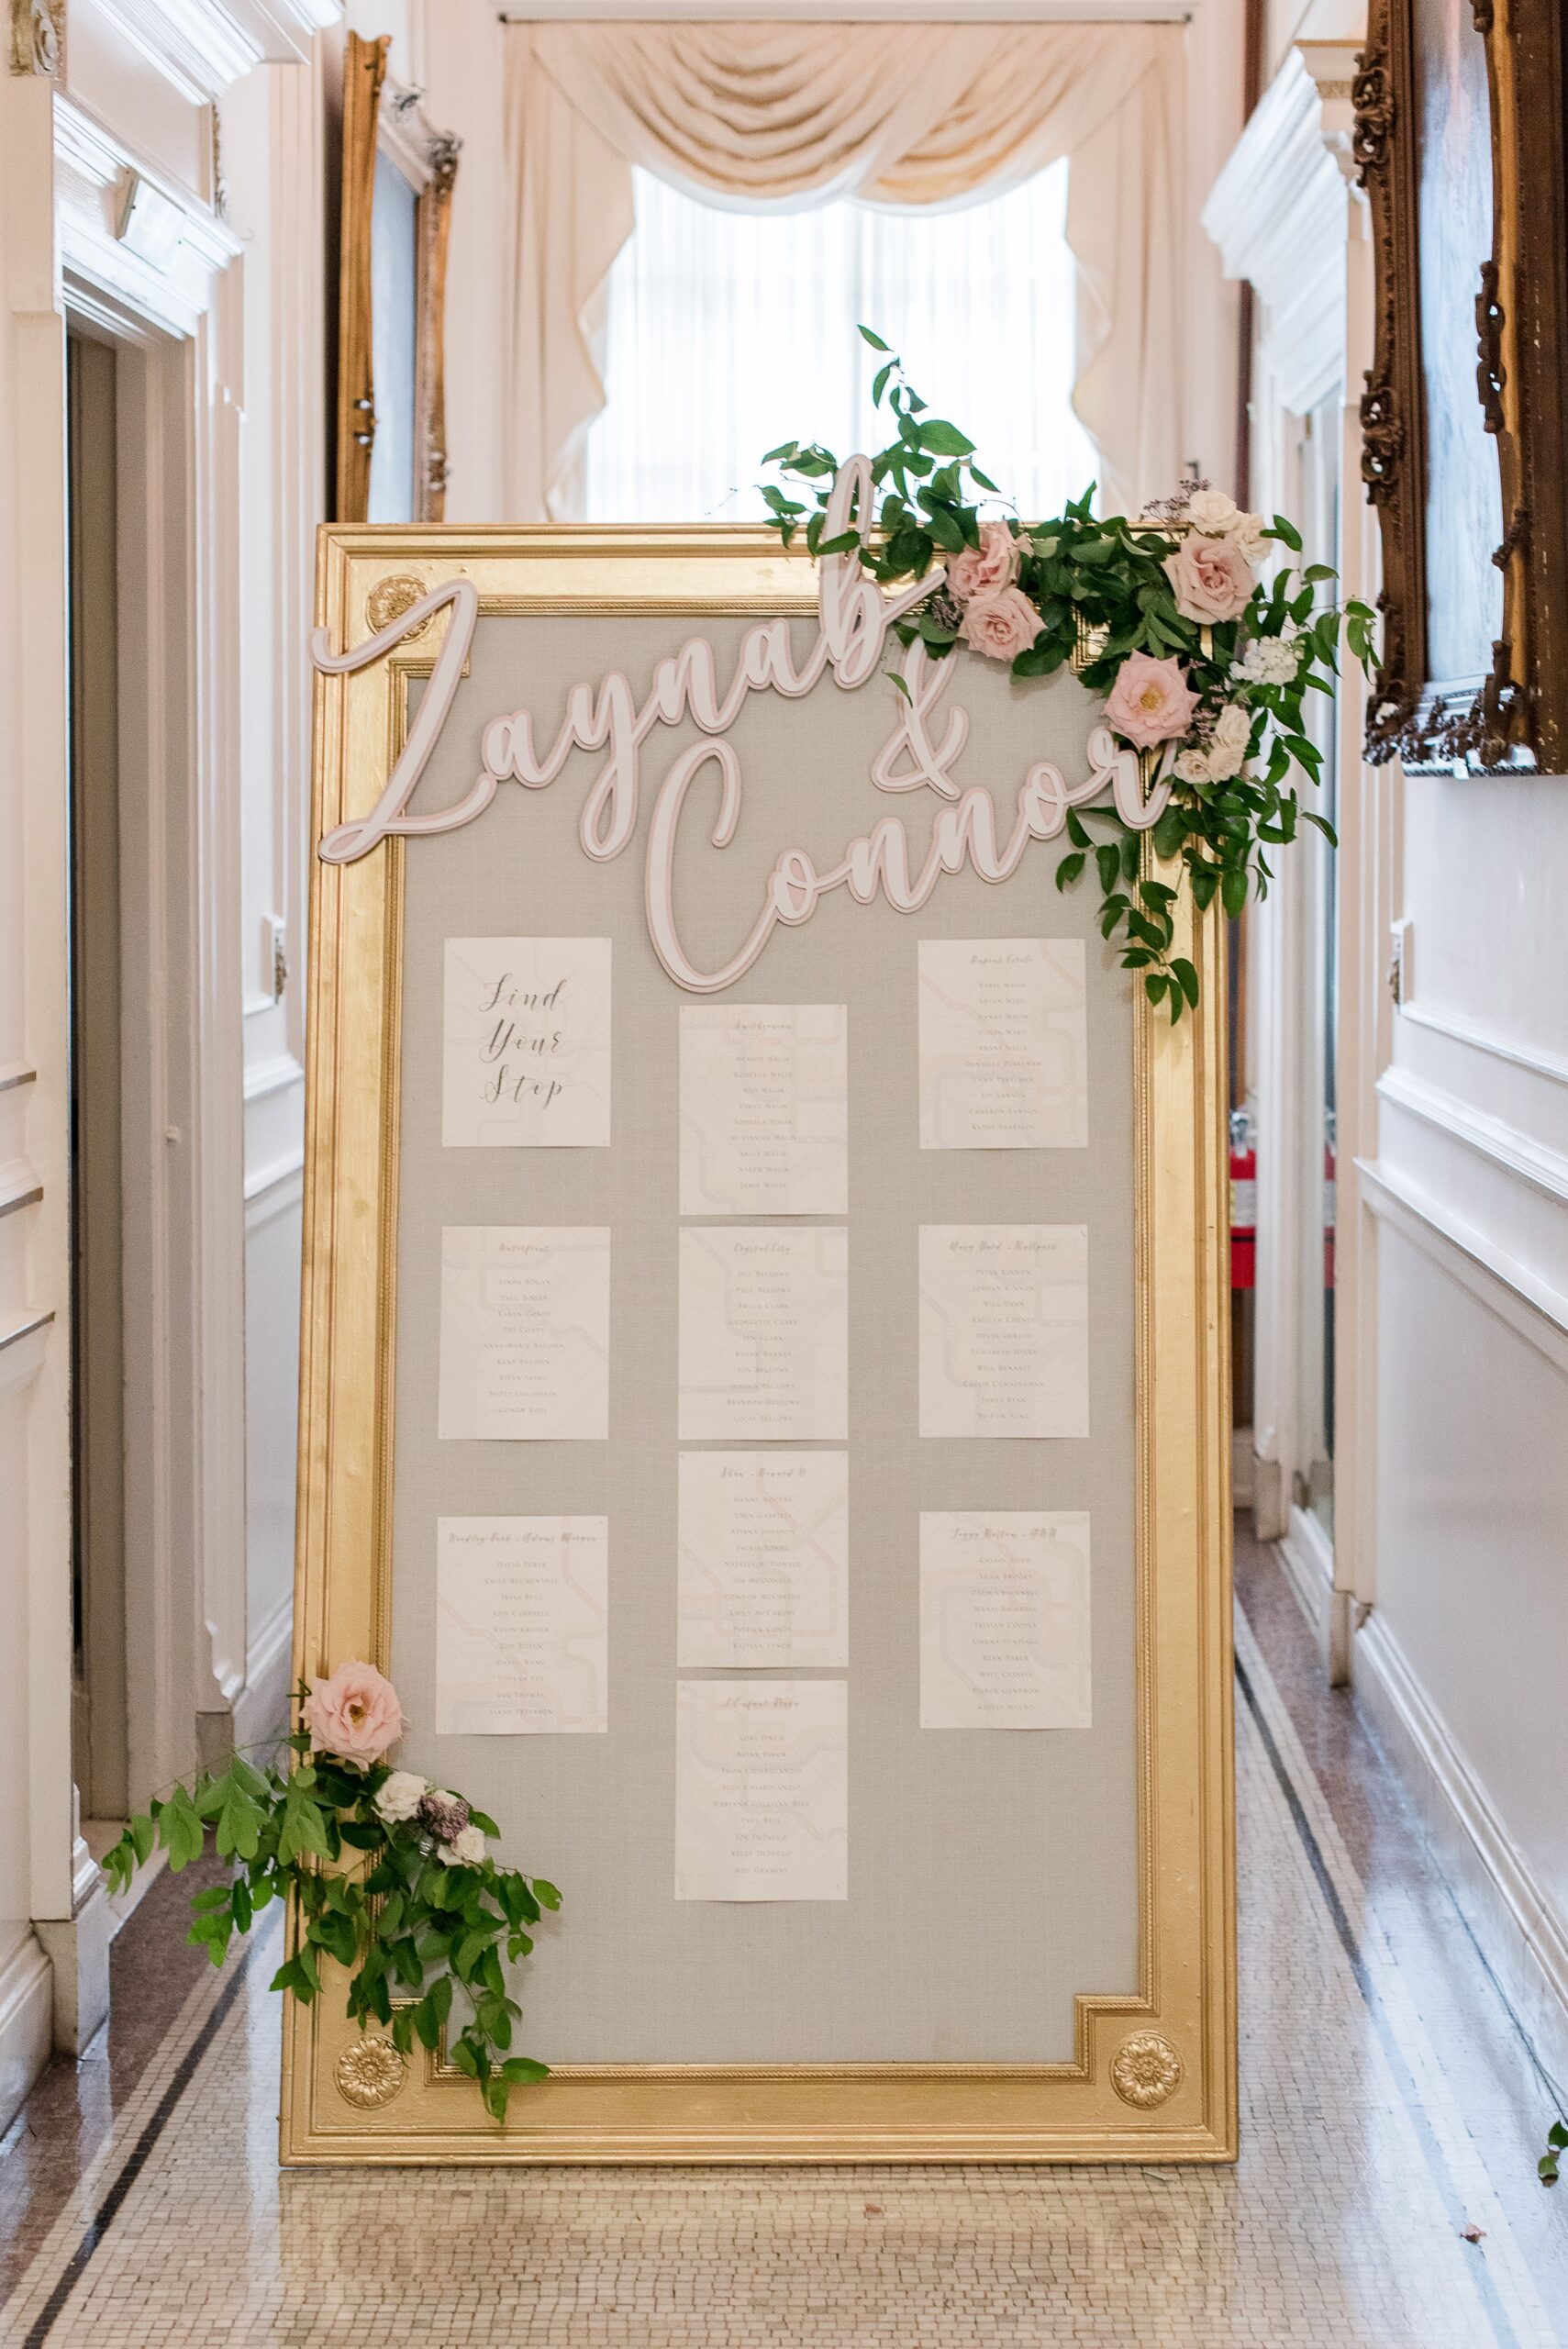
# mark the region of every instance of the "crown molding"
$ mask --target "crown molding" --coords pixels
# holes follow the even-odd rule
[[[95,0],[100,12],[183,100],[192,105],[211,104],[257,66],[267,61],[301,61],[308,56],[313,37],[342,20],[341,0]]]
[[[1265,308],[1260,351],[1284,404],[1296,415],[1308,413],[1342,379],[1348,212],[1351,199],[1345,172],[1351,148],[1350,52],[1342,44],[1311,44],[1312,56],[1293,46],[1215,180],[1202,212],[1202,225],[1218,250],[1226,275],[1251,283]]]
[[[212,103],[263,60],[264,50],[220,0],[100,0],[101,13],[183,100],[196,106]]]
[[[54,102],[57,231],[61,269],[144,321],[180,335],[191,335],[208,305],[213,281],[242,250],[239,238],[216,214],[164,176],[75,101],[57,91]],[[171,224],[168,250],[153,260],[121,239],[128,200],[138,184],[153,192],[161,216]]]

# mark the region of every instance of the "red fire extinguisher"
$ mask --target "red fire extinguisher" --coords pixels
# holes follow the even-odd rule
[[[1250,1289],[1255,1287],[1256,1267],[1257,1163],[1251,1133],[1251,1120],[1245,1108],[1231,1112],[1229,1158],[1230,1284],[1233,1289]]]
[[[1324,1284],[1326,1291],[1335,1288],[1336,1269],[1335,1259],[1337,1208],[1336,1152],[1337,1141],[1335,1115],[1330,1109],[1328,1117],[1324,1155],[1323,1219],[1324,1241]]]

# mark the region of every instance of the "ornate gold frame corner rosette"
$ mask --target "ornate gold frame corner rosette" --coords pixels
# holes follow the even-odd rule
[[[1077,1997],[1073,2060],[1056,2064],[575,2065],[514,2096],[503,2127],[439,2049],[400,2058],[384,2035],[350,2021],[330,1964],[313,2006],[285,2000],[280,2150],[285,2164],[507,2163],[1229,2162],[1238,2154],[1229,1453],[1225,924],[1179,893],[1174,952],[1191,956],[1202,983],[1199,1008],[1175,1025],[1135,991],[1138,1857],[1139,1953],[1137,1993]],[[295,1672],[310,1677],[350,1654],[389,1664],[404,841],[389,838],[352,864],[313,863]],[[317,616],[335,650],[360,645],[416,597],[460,573],[473,581],[484,614],[588,612],[806,613],[817,603],[811,566],[755,530],[368,530],[337,527],[320,534]],[[313,841],[374,806],[402,740],[410,676],[428,673],[452,617],[445,608],[416,637],[357,674],[317,679]]]

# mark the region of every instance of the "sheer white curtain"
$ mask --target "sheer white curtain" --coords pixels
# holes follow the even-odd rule
[[[765,511],[755,489],[762,452],[790,437],[822,440],[840,455],[881,445],[891,427],[871,408],[871,383],[880,361],[855,331],[862,320],[898,351],[919,394],[976,440],[982,465],[1029,518],[1052,515],[1096,476],[1095,450],[1072,410],[1077,275],[1066,238],[1067,165],[1062,160],[1012,193],[942,214],[884,211],[846,202],[798,213],[739,213],[704,205],[641,169],[635,173],[636,228],[610,274],[605,409],[587,435],[587,519],[605,522],[754,518]]]

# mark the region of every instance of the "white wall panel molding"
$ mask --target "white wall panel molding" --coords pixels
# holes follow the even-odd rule
[[[24,1157],[17,1157],[0,1163],[0,1219],[41,1201],[44,1196],[41,1179],[28,1160]]]
[[[0,2132],[7,2127],[51,2054],[52,2038],[52,1974],[48,1959],[30,1928],[22,1927],[15,1944],[0,1961]]]
[[[1421,1120],[1452,1141],[1481,1155],[1496,1168],[1560,1202],[1568,1204],[1568,1156],[1489,1112],[1396,1063],[1379,1078],[1377,1089],[1382,1101]]]
[[[1401,1006],[1398,1018],[1402,1020],[1562,1086],[1568,1087],[1568,1057],[1508,1037],[1460,1013],[1418,999]]]
[[[1505,1322],[1563,1375],[1568,1376],[1568,1293],[1542,1279],[1500,1247],[1489,1234],[1456,1217],[1450,1208],[1416,1186],[1406,1174],[1385,1159],[1376,1163],[1358,1162],[1362,1200],[1373,1216],[1393,1225],[1480,1303]]]
[[[123,335],[153,327],[185,338],[194,335],[212,299],[214,283],[242,250],[239,239],[222,219],[149,163],[139,152],[71,98],[60,93],[54,101],[55,224],[60,264],[68,278],[80,278],[83,301],[109,299],[99,321]],[[125,204],[133,183],[142,180],[178,219],[178,239],[161,266],[129,248],[118,235]]]
[[[284,1052],[252,1063],[246,1067],[243,1083],[243,1095],[247,1103],[270,1097],[304,1082],[305,1071],[302,1063],[291,1052]]]
[[[282,1215],[303,1205],[304,1152],[302,1149],[249,1172],[245,1183],[245,1225],[247,1237]]]
[[[233,1708],[233,1735],[236,1747],[252,1747],[286,1728],[292,1672],[293,1609],[292,1592],[261,1626],[248,1649],[246,1684]]]
[[[0,1390],[20,1386],[35,1376],[43,1365],[48,1333],[56,1317],[52,1309],[23,1313],[0,1325]]]
[[[1319,61],[1316,44],[1310,67],[1301,49],[1293,47],[1214,183],[1202,215],[1203,225],[1219,250],[1227,275],[1251,281],[1267,308],[1260,351],[1279,399],[1296,415],[1307,415],[1342,380],[1345,331],[1347,210],[1352,201],[1343,166],[1349,160],[1351,51]]]
[[[1353,1639],[1352,1664],[1356,1697],[1383,1740],[1436,1848],[1463,1914],[1544,2066],[1558,2080],[1568,2080],[1568,1923],[1555,1911],[1385,1620],[1374,1609]]]

